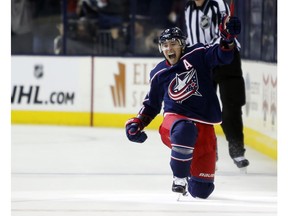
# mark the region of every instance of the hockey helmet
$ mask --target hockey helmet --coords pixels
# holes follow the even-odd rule
[[[160,35],[158,42],[159,47],[159,51],[162,52],[161,48],[161,44],[168,40],[174,39],[179,41],[180,46],[184,47],[182,48],[184,49],[186,45],[186,41],[185,43],[187,37],[184,34],[180,28],[176,27],[171,27],[173,28],[169,28],[163,31]]]

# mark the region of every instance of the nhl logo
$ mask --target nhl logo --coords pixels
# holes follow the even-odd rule
[[[200,24],[201,28],[204,29],[211,27],[210,26],[210,18],[208,16],[204,15],[201,17]]]
[[[38,79],[42,78],[44,74],[43,65],[41,64],[36,64],[38,65],[34,65],[34,75],[36,79]]]

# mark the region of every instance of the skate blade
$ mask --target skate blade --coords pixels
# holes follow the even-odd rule
[[[177,199],[178,202],[185,201],[183,199],[187,197],[188,197],[188,192],[186,192],[182,194],[180,192]]]
[[[243,174],[247,174],[247,167],[241,167],[243,168],[239,168],[240,173]]]

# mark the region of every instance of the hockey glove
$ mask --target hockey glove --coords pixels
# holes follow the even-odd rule
[[[125,125],[126,129],[126,135],[129,140],[133,142],[142,143],[147,139],[147,135],[146,134],[143,130],[144,126],[143,122],[137,117],[135,117],[128,120]]]
[[[221,24],[219,26],[220,33],[222,38],[229,43],[231,43],[233,42],[235,37],[237,37],[238,33],[239,35],[241,31],[241,23],[238,17],[233,17],[225,16],[222,20]]]

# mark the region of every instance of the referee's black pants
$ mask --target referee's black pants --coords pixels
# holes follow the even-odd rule
[[[231,158],[239,157],[240,156],[244,156],[245,151],[244,144],[243,124],[242,115],[242,106],[245,105],[245,85],[242,72],[241,65],[241,60],[240,53],[237,51],[231,64],[218,67],[213,71],[213,76],[215,83],[215,85],[219,87],[220,98],[222,105],[222,122],[221,126],[222,128],[229,146],[229,153]]]

